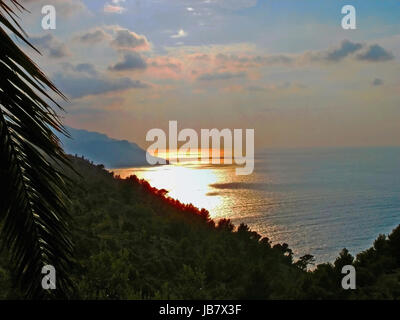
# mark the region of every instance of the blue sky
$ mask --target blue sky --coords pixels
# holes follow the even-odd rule
[[[67,124],[73,127],[99,131],[116,138],[128,139],[146,147],[145,136],[148,130],[156,127],[167,128],[169,120],[178,120],[179,127],[202,128],[254,128],[256,132],[256,145],[262,147],[392,145],[398,144],[400,110],[399,106],[400,82],[399,75],[400,41],[400,1],[357,0],[351,1],[329,0],[128,0],[66,0],[38,1],[27,0],[26,5],[32,14],[23,14],[23,26],[44,55],[34,57],[56,84],[70,97],[70,102],[64,105],[67,112],[64,116]],[[41,7],[45,4],[53,4],[57,11],[57,30],[41,30]],[[346,4],[354,5],[357,11],[357,30],[342,30],[341,25],[341,7]]]

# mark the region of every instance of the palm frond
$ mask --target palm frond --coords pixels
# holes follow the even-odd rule
[[[65,98],[37,66],[12,40],[5,30],[5,28],[32,48],[17,20],[16,12],[25,10],[17,0],[0,0],[0,172],[0,221],[3,225],[1,235],[10,253],[21,288],[29,298],[43,298],[47,296],[64,296],[71,286],[68,273],[72,251],[67,222],[69,217],[66,208],[66,179],[58,168],[61,164],[69,166],[69,163],[54,132],[56,131],[67,134],[57,114],[52,108],[50,104],[60,107],[47,91],[49,89],[59,96]],[[41,270],[44,265],[53,265],[56,270],[56,290],[50,291],[43,290],[41,284],[42,277]]]

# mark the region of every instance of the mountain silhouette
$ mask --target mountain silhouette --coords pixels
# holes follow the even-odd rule
[[[126,140],[119,140],[113,139],[104,134],[101,133],[67,127],[70,134],[71,138],[59,135],[63,147],[66,153],[83,156],[96,163],[105,165],[108,168],[115,168],[141,166],[147,166],[149,165],[146,159],[146,154],[147,152],[134,143]]]

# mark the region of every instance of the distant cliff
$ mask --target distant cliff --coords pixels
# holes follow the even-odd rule
[[[68,127],[67,128],[71,135],[71,139],[63,136],[59,136],[66,153],[76,155],[82,156],[96,163],[103,164],[108,168],[114,168],[140,166],[145,166],[149,165],[146,159],[146,151],[140,148],[137,144],[124,140],[119,140],[113,139],[104,134]]]

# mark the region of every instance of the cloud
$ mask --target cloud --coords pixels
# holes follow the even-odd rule
[[[31,37],[30,40],[33,45],[37,47],[40,51],[44,51],[50,58],[62,58],[70,55],[71,54],[65,44],[64,44],[56,38],[53,34],[50,33],[43,36],[35,37]]]
[[[92,64],[86,63],[80,63],[82,64],[78,64],[75,69],[77,72],[81,72],[86,73],[90,75],[96,75],[97,73],[96,69],[95,68]]]
[[[65,63],[63,66],[66,71],[71,71],[79,73],[85,73],[92,76],[96,76],[98,73],[94,65],[93,65],[89,63],[82,63],[75,65],[74,65],[70,63]]]
[[[222,72],[220,73],[207,73],[200,76],[197,79],[201,81],[208,81],[223,80],[227,80],[241,78],[246,78],[247,76],[248,75],[244,72],[230,73],[232,72]]]
[[[182,29],[181,29],[176,33],[178,34],[171,35],[171,38],[182,38],[187,36],[187,32],[186,32]]]
[[[125,54],[122,61],[118,62],[114,65],[109,67],[109,70],[116,71],[137,70],[143,70],[147,68],[147,64],[146,62],[141,55],[135,52],[131,52],[133,53],[129,53]]]
[[[166,57],[158,56],[160,57],[151,58],[147,60],[148,66],[147,74],[154,78],[175,79],[179,78],[182,74],[183,68],[184,70],[184,65],[181,60],[171,57]]]
[[[123,13],[126,9],[123,7],[119,5],[109,4],[105,4],[103,10],[106,13],[114,13],[119,14]]]
[[[363,44],[359,43],[352,42],[348,40],[343,40],[338,46],[325,50],[304,52],[303,54],[300,54],[295,57],[295,63],[298,65],[306,65],[312,63],[338,63],[342,61],[347,58],[354,58],[354,54],[360,51],[364,46]]]
[[[171,62],[171,58],[167,58],[163,59],[159,58],[160,59],[156,59],[151,62],[151,66],[156,68],[167,69],[177,72],[180,72],[182,68],[182,64],[178,62],[172,61]]]
[[[359,50],[363,47],[363,45],[359,43],[354,43],[348,40],[343,40],[345,41],[342,41],[339,47],[330,51],[326,53],[324,58],[329,61],[333,61],[336,62],[341,60],[345,58]]]
[[[80,36],[79,39],[82,42],[90,44],[93,44],[101,42],[107,39],[107,35],[103,30],[99,29],[98,29],[86,33]]]
[[[148,41],[146,37],[142,35],[139,35],[127,29],[119,28],[113,31],[115,32],[114,39],[111,43],[113,46],[119,49],[132,50],[148,50],[150,46]]]
[[[393,55],[378,45],[373,45],[367,46],[360,43],[352,42],[348,40],[344,40],[337,46],[328,50],[310,51],[294,55],[280,54],[257,56],[241,56],[235,55],[217,54],[214,59],[219,63],[229,67],[229,66],[243,69],[247,68],[256,67],[278,65],[306,65],[312,63],[338,63],[347,58],[372,62],[381,61],[387,61],[393,59]],[[365,52],[360,51],[366,48]],[[359,51],[360,53],[356,55]]]
[[[384,81],[383,80],[379,78],[375,78],[372,83],[373,86],[380,86],[384,84]]]
[[[213,56],[207,55],[202,55],[198,54],[189,56],[189,58],[198,62],[205,61],[208,65],[210,60],[213,62],[215,67],[219,69],[223,69],[231,71],[242,71],[251,68],[256,68],[279,65],[286,66],[303,66],[318,63],[338,63],[348,58],[353,60],[373,62],[382,61],[387,61],[393,59],[393,55],[378,45],[368,45],[352,42],[348,40],[344,40],[337,46],[326,50],[314,51],[309,51],[297,54],[287,54],[257,55],[243,55],[219,53]]]
[[[189,54],[187,57],[190,59],[192,59],[196,61],[209,61],[211,59],[209,55],[208,54],[200,53],[196,53],[194,54]]]
[[[247,68],[263,66],[272,65],[285,65],[290,64],[294,62],[294,58],[290,56],[282,54],[275,55],[255,56],[240,56],[233,54],[229,55],[220,53],[215,56],[215,61],[219,64],[221,64],[226,67],[232,66],[238,68]],[[197,59],[201,59],[199,56]]]
[[[83,43],[94,44],[99,43],[105,41],[109,41],[111,46],[118,50],[144,51],[150,49],[150,43],[144,35],[140,35],[128,29],[113,25],[111,26],[105,26],[101,28],[96,28],[78,36],[78,40]]]
[[[80,74],[76,74],[56,73],[53,78],[54,83],[65,93],[71,98],[80,98],[91,95],[96,95],[136,88],[139,89],[144,89],[149,87],[149,85],[138,80],[133,80],[129,78],[124,78],[110,79],[100,75],[98,76],[83,76]]]
[[[365,52],[361,53],[357,55],[357,59],[360,60],[372,62],[383,62],[391,60],[395,59],[394,58],[393,54],[387,51],[382,47],[376,44],[374,45],[370,45]]]
[[[355,43],[348,40],[343,40],[338,47],[332,49],[312,52],[307,52],[296,57],[296,64],[306,64],[310,63],[321,62],[337,63],[347,58],[360,61],[375,62],[388,61],[394,59],[393,55],[377,44],[373,45],[368,45],[359,43]]]

